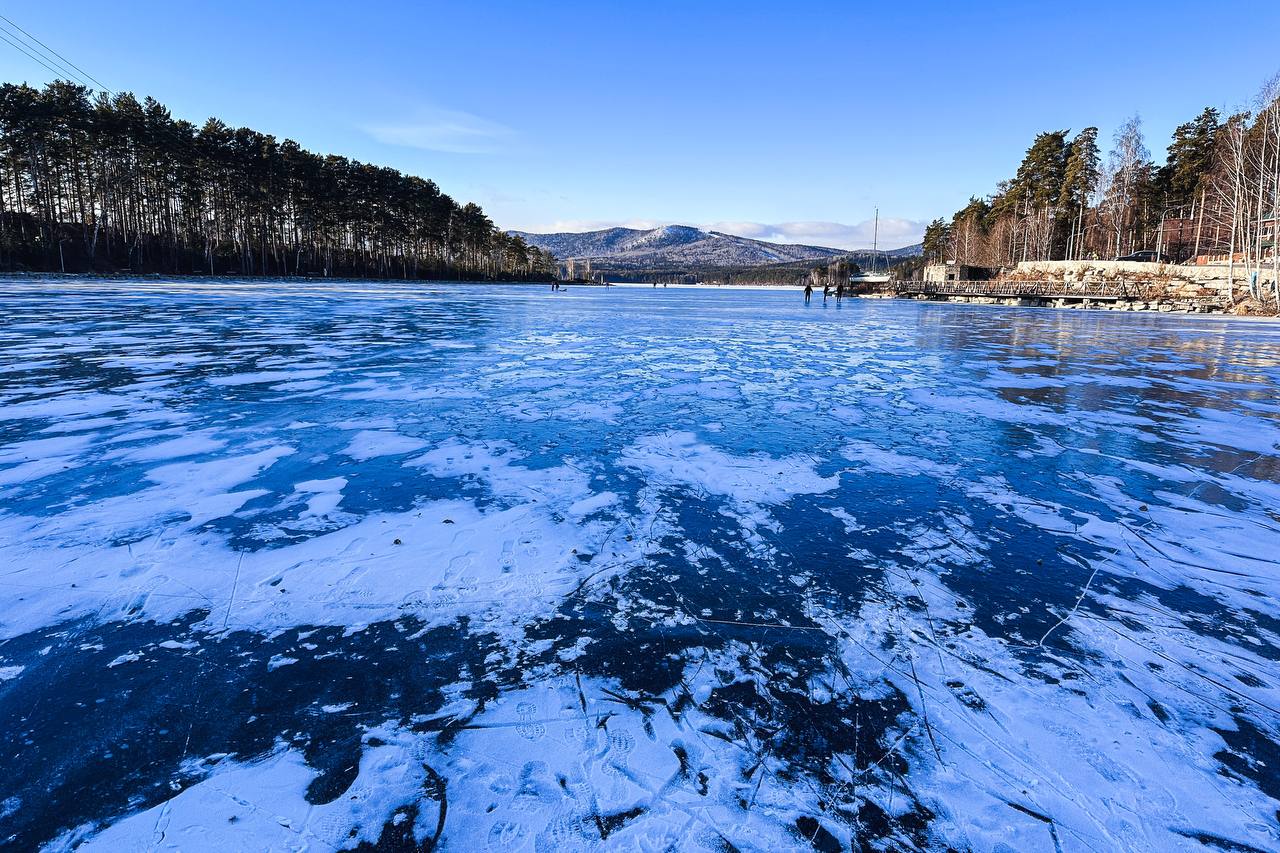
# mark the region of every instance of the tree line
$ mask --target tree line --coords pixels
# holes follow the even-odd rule
[[[549,279],[556,269],[552,256],[498,229],[476,203],[459,204],[430,180],[338,156],[314,154],[293,142],[210,118],[201,126],[176,118],[155,99],[95,91],[75,83],[56,81],[39,90],[24,84],[0,84],[0,269],[13,271],[116,272],[262,276],[336,276],[423,279]]]
[[[1256,290],[1260,271],[1280,279],[1280,259],[1276,253],[1277,212],[1280,207],[1280,78],[1279,74],[1263,87],[1250,107],[1225,116],[1211,106],[1174,131],[1165,162],[1157,167],[1146,146],[1139,117],[1134,116],[1118,127],[1105,160],[1101,153],[1096,126],[1072,134],[1064,129],[1037,134],[1012,179],[1001,182],[990,197],[974,197],[949,219],[935,219],[926,229],[923,248],[926,261],[990,267],[1011,266],[1021,261],[1107,259],[1150,250],[1178,263],[1199,256],[1228,265],[1229,277],[1245,277]]]

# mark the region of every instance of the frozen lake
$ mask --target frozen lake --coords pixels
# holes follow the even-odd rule
[[[0,295],[0,849],[399,849],[574,851],[688,849],[1275,850],[1280,841],[1280,325],[1215,319],[847,300],[803,306],[798,293],[634,288],[568,290],[518,286],[6,281]]]

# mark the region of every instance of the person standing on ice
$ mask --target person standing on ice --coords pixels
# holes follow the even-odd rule
[[[813,290],[812,283],[806,285],[804,291],[804,301],[806,305],[810,303],[811,298]]]

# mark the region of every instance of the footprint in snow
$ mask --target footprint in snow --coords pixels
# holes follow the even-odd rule
[[[538,708],[533,703],[522,702],[517,705],[517,714],[521,722],[516,728],[517,733],[522,737],[532,741],[540,740],[547,732],[544,724],[536,720]]]

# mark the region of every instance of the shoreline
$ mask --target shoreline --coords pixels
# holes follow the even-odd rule
[[[55,273],[0,273],[0,288],[7,282],[32,286],[81,284],[90,288],[96,285],[131,284],[145,290],[163,289],[166,285],[198,292],[214,292],[222,288],[250,292],[255,289],[290,285],[299,296],[358,285],[371,290],[385,288],[388,295],[417,287],[425,289],[441,285],[474,287],[485,286],[549,288],[553,281],[504,280],[320,278],[250,276],[182,276]],[[1105,304],[1052,305],[988,299],[978,300],[951,297],[922,299],[898,295],[850,294],[847,299],[1003,308],[1035,308],[1048,310],[1135,315],[1153,314],[1269,322],[1280,321],[1280,314],[1237,314],[1222,310],[1200,311],[1172,308],[1165,310],[1154,308],[1133,309],[1110,307]],[[776,284],[762,285],[670,283],[654,287],[653,283],[613,282],[606,283],[560,283],[564,291],[582,289],[603,291],[613,288],[632,290],[670,290],[755,291],[803,293],[803,286]],[[821,292],[816,290],[813,297],[821,300]]]
[[[51,282],[131,282],[147,285],[162,284],[167,282],[186,285],[214,285],[232,283],[239,286],[250,286],[256,284],[294,284],[302,286],[350,283],[389,285],[437,285],[442,284],[476,286],[494,285],[505,286],[550,287],[554,280],[494,279],[416,279],[386,278],[205,275],[180,275],[109,273],[76,273],[42,272],[35,273],[3,272],[0,276],[0,282],[17,281],[32,283]],[[803,286],[775,284],[764,285],[668,284],[654,287],[653,283],[623,282],[592,283],[586,282],[560,282],[561,287],[566,290],[578,288],[596,290],[619,288],[651,290],[656,289],[767,290],[774,291],[802,292]]]
[[[2,271],[0,275],[0,282],[15,279],[38,280],[104,280],[208,282],[234,281],[239,282],[288,282],[301,283],[354,282],[425,283],[494,284],[521,284],[550,285],[553,279],[440,279],[384,277],[310,276],[278,276],[223,274],[212,275],[196,273],[184,274],[115,272],[107,273],[100,272],[18,271]]]
[[[1165,310],[1151,309],[1124,309],[1110,308],[1098,305],[1009,304],[991,301],[966,301],[954,298],[932,299],[918,299],[902,296],[859,295],[851,298],[892,302],[909,302],[915,304],[948,305],[983,308],[1023,309],[1095,314],[1115,314],[1129,316],[1148,316],[1152,315],[1268,322],[1280,322],[1280,314],[1236,314],[1226,311],[1194,311],[1174,309]]]

